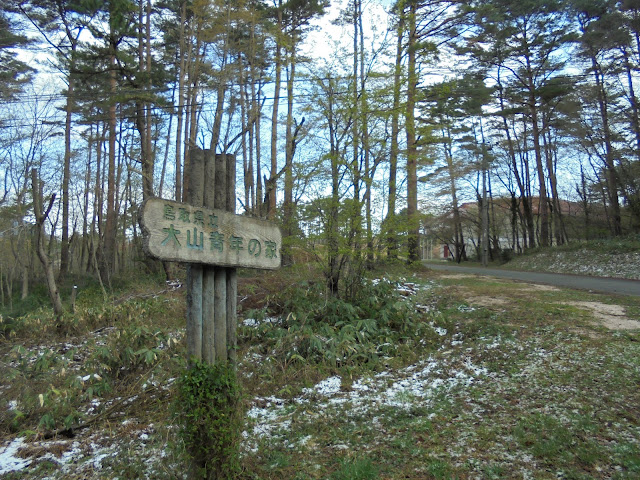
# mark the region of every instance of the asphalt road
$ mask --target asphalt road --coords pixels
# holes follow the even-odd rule
[[[506,278],[529,283],[542,284],[601,293],[625,295],[640,296],[640,280],[621,279],[576,275],[519,271],[467,266],[461,266],[448,263],[439,263],[425,262],[426,266],[431,269],[458,273],[493,276],[501,278]]]

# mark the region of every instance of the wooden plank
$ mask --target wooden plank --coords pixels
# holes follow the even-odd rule
[[[228,268],[226,281],[227,303],[227,357],[234,365],[237,360],[236,354],[237,342],[237,270],[234,268]],[[227,197],[226,202],[226,207],[229,212],[235,213],[236,207],[236,159],[234,155],[227,155],[226,164],[227,183],[226,188]]]
[[[226,287],[227,293],[227,356],[230,361],[235,364],[237,360],[236,349],[237,351],[237,270],[234,268],[227,268],[227,285]]]
[[[215,292],[214,296],[215,310],[215,318],[214,322],[216,359],[218,361],[226,361],[227,357],[227,283],[226,279],[227,277],[225,268],[215,268]]]
[[[202,271],[202,265],[192,264],[187,266],[187,276],[186,283],[187,293],[186,297],[187,319],[187,354],[189,359],[195,358],[197,360],[202,360],[202,333],[203,323],[202,300],[202,282],[203,278]]]
[[[277,226],[265,220],[237,215],[222,210],[205,208],[156,198],[149,198],[144,202],[140,219],[143,235],[143,247],[147,254],[162,260],[215,265],[267,269],[275,269],[280,267],[281,232]]]
[[[215,157],[210,150],[206,150],[204,169],[204,183],[203,206],[211,209],[216,208],[215,201],[215,190],[216,166]]]
[[[203,357],[206,362],[211,364],[215,362],[216,356],[215,333],[215,303],[214,299],[215,291],[215,267],[208,265],[204,266],[203,293]],[[209,208],[214,208],[215,158],[211,150],[204,150],[204,174],[203,197],[203,206]]]
[[[216,154],[215,159],[215,189],[214,208],[227,211],[227,195],[226,190],[227,186],[226,161],[226,155]]]
[[[195,206],[204,206],[204,196],[205,174],[205,151],[198,149],[191,149],[190,153],[189,178],[189,185],[187,197],[188,203]]]
[[[203,322],[202,299],[203,267],[200,265],[192,264],[187,266],[187,349],[189,358],[202,359],[202,336]],[[198,206],[202,205],[203,200],[204,178],[204,152],[195,148],[191,153],[188,174],[190,180],[187,195],[188,200],[190,204]]]
[[[202,358],[204,362],[212,364],[216,358],[216,336],[214,324],[215,320],[216,309],[214,297],[215,293],[215,267],[205,266],[203,268],[202,303],[202,315],[203,319],[202,336]]]
[[[215,277],[216,281],[215,288],[215,306],[216,312],[215,319],[216,345],[216,359],[219,361],[226,361],[227,353],[226,334],[227,326],[227,303],[226,280],[226,269],[222,268],[216,268]],[[215,154],[215,177],[214,200],[213,206],[217,209],[227,211],[226,198],[227,183],[226,168],[226,155]]]

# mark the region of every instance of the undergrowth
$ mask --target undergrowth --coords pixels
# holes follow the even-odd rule
[[[334,367],[366,365],[373,368],[381,359],[397,356],[409,351],[419,339],[423,344],[436,343],[436,334],[420,313],[397,293],[396,284],[385,280],[377,282],[363,280],[354,298],[346,300],[330,294],[322,284],[305,282],[295,284],[272,296],[264,309],[246,312],[246,316],[255,318],[259,325],[240,328],[239,337],[242,341],[259,345],[263,353],[290,363],[313,365],[323,364]],[[278,321],[263,321],[274,316],[278,317]]]
[[[186,369],[178,384],[175,406],[175,416],[178,424],[181,439],[191,466],[191,478],[213,479],[220,480],[237,478],[240,468],[239,448],[242,429],[241,391],[236,376],[235,367],[230,363],[218,363],[211,365],[196,361]]]
[[[68,312],[57,320],[50,308],[39,307],[16,319],[7,341],[0,343],[4,358],[3,402],[0,411],[0,433],[19,432],[33,436],[44,436],[60,433],[70,434],[88,420],[107,411],[109,403],[114,404],[140,393],[150,391],[149,386],[158,385],[177,368],[176,359],[183,357],[182,333],[176,329],[176,317],[179,321],[183,310],[180,299],[173,296],[131,296],[119,302],[105,300],[93,292],[84,290],[85,298],[80,298],[75,312]]]
[[[565,304],[578,299],[624,305],[629,319],[638,312],[638,301],[562,291],[548,291],[491,279],[441,277],[435,281],[421,271],[386,266],[367,275],[400,280],[361,281],[350,297],[330,295],[320,274],[303,267],[241,278],[237,377],[224,366],[196,365],[185,372],[184,299],[181,291],[149,295],[159,285],[146,278],[105,300],[100,291],[81,290],[75,314],[67,313],[57,325],[49,309],[37,307],[16,320],[20,326],[0,342],[4,377],[0,381],[0,430],[6,442],[24,436],[22,458],[33,458],[33,465],[9,478],[167,478],[205,477],[219,469],[245,479],[504,478],[637,478],[639,470],[638,435],[638,331],[610,332],[594,321],[590,313]],[[84,452],[58,463],[40,452],[75,448],[76,441]],[[200,467],[189,471],[184,464],[188,458]],[[478,299],[504,299],[509,301],[483,304]],[[242,407],[249,408],[244,425]],[[57,434],[51,443],[42,438]]]

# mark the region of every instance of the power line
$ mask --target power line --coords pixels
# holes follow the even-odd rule
[[[36,94],[22,92],[14,94],[11,98],[0,100],[0,105],[20,104],[29,101],[40,100],[47,101],[68,99],[69,95],[62,93],[48,93]],[[352,80],[354,76],[339,76],[335,77],[299,77],[293,80],[295,84],[305,83],[312,84],[324,81],[341,81]],[[156,87],[149,89],[128,89],[118,88],[118,95],[147,93],[158,94],[162,94],[171,91],[171,88],[161,87]],[[270,80],[268,81],[258,81],[238,83],[234,82],[225,84],[227,89],[244,87],[248,85],[265,86],[275,84],[275,81]],[[421,75],[425,76],[445,76],[459,74],[456,71],[443,68],[437,68]],[[88,92],[80,94],[75,93],[70,97],[77,101],[81,101],[96,100],[96,94],[92,92]],[[376,73],[374,79],[385,78],[393,78],[394,73]],[[314,96],[316,94],[295,94],[304,97]],[[273,100],[275,97],[261,97],[262,99]],[[344,92],[337,92],[337,94],[351,93],[351,90]],[[109,92],[105,92],[105,98],[109,96]],[[281,90],[285,87],[280,86]]]

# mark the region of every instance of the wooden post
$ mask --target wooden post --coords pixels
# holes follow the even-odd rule
[[[227,358],[227,346],[226,342],[227,324],[228,320],[227,315],[227,288],[226,283],[227,269],[222,267],[217,267],[215,270],[215,297],[214,301],[216,314],[214,320],[216,336],[216,359],[224,362]],[[214,204],[214,208],[224,210],[228,210],[227,205],[227,174],[226,155],[215,155],[215,166],[215,182],[211,185],[215,185]]]
[[[215,281],[215,267],[207,265],[203,267],[204,274],[203,285],[203,317],[204,321],[203,328],[203,360],[207,363],[211,364],[215,362],[216,358],[216,335],[214,325],[214,320],[216,312],[215,303],[214,299],[216,290]],[[213,188],[216,174],[216,165],[212,158],[209,150],[201,150],[197,149],[198,154],[202,154],[204,161],[204,168],[203,177],[204,181],[203,190],[203,206],[210,208],[215,208],[214,199],[215,189]]]
[[[187,346],[189,359],[201,360],[207,363],[236,361],[237,297],[237,267],[275,269],[280,267],[280,249],[282,236],[278,227],[267,221],[235,214],[235,192],[236,174],[235,155],[214,155],[211,151],[194,148],[190,152],[188,175],[187,203],[151,198],[145,200],[140,218],[143,235],[143,248],[147,254],[161,260],[187,263]]]
[[[237,338],[236,334],[237,326],[237,270],[235,267],[227,268],[226,288],[227,292],[227,304],[226,308],[227,312],[227,355],[229,360],[235,364],[236,360],[236,356]],[[235,156],[231,155],[226,155],[226,172],[227,180],[226,191],[227,195],[226,208],[229,212],[235,213],[236,205],[236,167]]]
[[[187,268],[187,340],[189,357],[201,360],[207,363],[231,360],[235,362],[237,309],[236,308],[237,286],[236,268],[209,266],[190,263]],[[235,213],[235,157],[231,155],[214,155],[208,150],[192,149],[190,157],[188,203],[193,206],[224,210]]]
[[[203,266],[191,263],[187,265],[187,295],[186,299],[187,307],[187,350],[189,359],[206,360],[203,356],[203,330],[205,326],[203,311]],[[187,202],[195,206],[203,206],[205,181],[205,164],[204,151],[195,149],[191,153],[189,168],[189,176],[190,180],[187,195]]]
[[[215,293],[215,274],[214,267],[207,266],[203,266],[202,303],[203,326],[202,329],[202,361],[212,364],[216,358],[216,350],[214,325],[215,305],[214,299]]]
[[[186,299],[187,313],[187,351],[189,359],[202,360],[203,321],[202,300],[203,266],[196,264],[187,264],[187,279],[186,283],[187,291]]]

